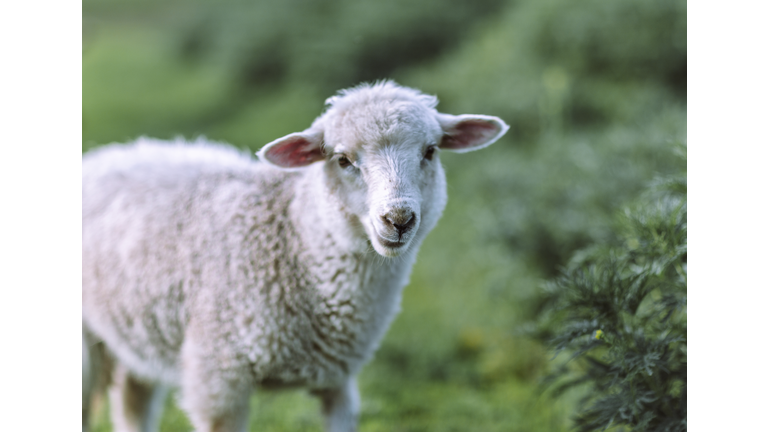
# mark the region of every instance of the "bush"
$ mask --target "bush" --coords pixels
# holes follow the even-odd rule
[[[471,42],[464,44],[456,54],[444,58],[433,67],[421,70],[404,78],[405,83],[439,95],[443,103],[441,107],[461,112],[494,112],[511,125],[509,136],[517,141],[532,142],[547,131],[604,127],[612,123],[632,123],[644,120],[671,101],[685,103],[687,61],[686,2],[679,0],[621,0],[608,2],[597,0],[542,0],[507,3],[503,11],[487,23]]]
[[[592,387],[582,401],[575,421],[579,431],[604,430],[613,425],[625,425],[636,431],[686,431],[687,347],[687,223],[686,180],[684,175],[658,182],[621,215],[617,237],[609,244],[597,245],[577,253],[562,274],[547,285],[546,315],[540,322],[540,337],[558,352],[567,352],[571,357],[547,378],[547,382],[554,384],[555,395],[581,383]]]

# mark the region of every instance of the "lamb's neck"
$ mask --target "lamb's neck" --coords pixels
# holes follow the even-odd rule
[[[418,245],[414,244],[408,252],[398,257],[386,258],[376,253],[369,243],[361,226],[356,226],[355,221],[338,202],[334,202],[323,181],[321,167],[309,167],[317,171],[308,170],[296,183],[294,200],[289,211],[301,243],[301,261],[312,276],[313,283],[306,294],[312,299],[311,319],[315,327],[321,329],[323,336],[317,343],[344,353],[348,361],[349,372],[354,373],[370,358],[400,307],[402,289],[407,283]]]
[[[358,219],[345,208],[328,190],[321,163],[307,168],[302,178],[296,184],[295,199],[291,210],[304,246],[314,263],[312,271],[321,283],[317,291],[331,303],[351,301],[360,305],[366,304],[399,303],[400,292],[407,282],[419,246],[415,243],[409,251],[399,257],[385,258],[376,253],[365,236],[365,231]]]

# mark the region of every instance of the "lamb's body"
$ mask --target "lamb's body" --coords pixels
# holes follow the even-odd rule
[[[83,158],[83,305],[84,343],[103,342],[115,364],[111,394],[114,430],[151,430],[166,387],[180,386],[182,404],[198,431],[243,431],[247,417],[248,396],[254,388],[303,386],[321,397],[329,431],[353,431],[359,402],[353,377],[371,356],[397,310],[420,244],[438,220],[446,201],[444,174],[438,160],[432,160],[435,148],[464,151],[493,142],[507,130],[502,121],[488,116],[450,116],[434,111],[435,99],[387,82],[342,93],[309,130],[279,139],[261,149],[259,163],[229,147],[202,141],[166,143],[144,139],[129,145],[112,145],[88,154]],[[94,349],[84,350],[84,383],[94,383]],[[84,388],[84,405],[90,397],[89,388]]]
[[[395,312],[413,260],[413,252],[403,259],[383,261],[376,253],[339,248],[312,201],[313,191],[325,185],[308,184],[309,171],[287,173],[222,146],[199,143],[193,147],[144,141],[132,146],[110,147],[84,158],[83,303],[85,322],[113,349],[119,360],[142,378],[179,386],[179,359],[185,341],[218,356],[211,361],[228,364],[230,369],[250,372],[242,379],[253,379],[255,383],[310,386],[323,389],[341,384],[367,360]],[[120,233],[113,243],[102,242],[103,233]]]

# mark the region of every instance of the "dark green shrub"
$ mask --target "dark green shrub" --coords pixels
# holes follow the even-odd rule
[[[537,50],[542,57],[556,58],[571,70],[583,75],[624,80],[641,78],[665,82],[673,86],[685,85],[685,72],[687,68],[687,37],[686,2],[681,0],[627,0],[606,2],[598,0],[561,1],[551,13],[544,16],[536,33],[535,40]]]
[[[604,430],[612,426],[627,426],[634,431],[684,431],[687,427],[686,389],[687,385],[687,225],[686,180],[684,175],[658,182],[620,216],[617,235],[612,241],[591,247],[576,254],[562,274],[547,285],[546,313],[540,323],[541,336],[562,356],[570,356],[548,379],[557,394],[571,387],[586,383],[588,387],[575,420],[578,431]]]
[[[505,119],[511,127],[508,137],[531,144],[541,135],[554,130],[579,130],[604,127],[612,123],[634,123],[646,119],[670,102],[685,104],[687,77],[687,3],[680,0],[617,0],[608,2],[597,0],[539,0],[533,1],[508,2],[498,16],[488,21],[471,44],[467,43],[452,56],[444,58],[436,66],[408,77],[407,83],[439,95],[445,106],[458,112],[491,111]]]

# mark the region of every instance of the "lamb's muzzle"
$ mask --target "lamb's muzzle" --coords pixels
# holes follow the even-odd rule
[[[379,217],[381,224],[377,224],[376,232],[378,242],[384,246],[391,249],[393,253],[405,248],[414,237],[419,226],[418,215],[408,208],[400,207],[394,207],[387,213]]]

